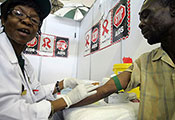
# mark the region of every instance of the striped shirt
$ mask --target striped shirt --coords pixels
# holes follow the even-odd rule
[[[170,58],[166,52],[161,48],[157,48],[148,53],[146,53],[140,56],[133,64],[133,65],[129,67],[130,68],[125,71],[129,71],[132,72],[131,79],[126,89],[126,91],[136,87],[140,85],[140,103],[138,116],[138,120],[175,120],[175,65]]]

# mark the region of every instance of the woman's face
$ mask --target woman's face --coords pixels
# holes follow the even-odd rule
[[[16,5],[9,13],[7,17],[7,20],[2,19],[2,25],[4,25],[4,29],[8,37],[12,43],[13,44],[15,44],[19,46],[25,46],[27,42],[31,41],[36,35],[39,28],[39,25],[34,23],[35,22],[39,22],[39,20],[40,20],[38,15],[34,9],[30,7],[21,5]],[[23,17],[20,16],[23,14]]]

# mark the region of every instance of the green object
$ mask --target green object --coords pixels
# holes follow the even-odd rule
[[[87,12],[84,10],[78,7],[76,8],[71,10],[64,15],[64,17],[65,17],[69,18],[74,19],[74,17],[76,13],[76,11],[78,11],[79,10],[84,17]]]
[[[113,79],[118,90],[119,91],[123,89],[117,76],[116,74],[114,77],[111,78]]]
[[[85,16],[87,12],[84,10],[80,8],[79,7],[80,12],[84,15],[82,16]]]
[[[71,10],[64,15],[64,17],[71,18],[73,19],[76,11],[78,9],[73,9]]]

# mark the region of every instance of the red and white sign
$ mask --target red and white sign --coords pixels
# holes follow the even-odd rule
[[[99,29],[97,28],[95,28],[92,33],[92,42],[95,43],[98,39],[99,36],[98,35]]]
[[[49,37],[45,37],[44,39],[43,37],[43,42],[42,47],[47,48],[45,49],[50,49],[51,47],[50,42],[51,44],[51,39]]]
[[[68,57],[69,41],[69,39],[64,37],[54,36],[56,35],[43,34],[42,32],[41,36],[36,36],[34,39],[27,43],[27,46],[24,52],[25,54],[29,54],[42,56],[53,57]]]
[[[86,55],[90,54],[90,50],[91,42],[91,30],[89,30],[85,35],[85,48],[84,55]]]
[[[37,41],[36,36],[32,41],[28,42],[27,45],[29,47],[35,47],[33,46],[37,45]]]
[[[106,48],[107,47],[111,45],[112,39],[112,19],[111,18],[112,12],[111,10],[106,19],[103,19],[99,22],[101,23],[100,26],[100,49]]]
[[[85,38],[86,42],[85,47],[88,47],[90,44],[90,35],[88,33],[86,36],[86,40]]]
[[[120,6],[116,11],[114,15],[113,21],[114,19],[113,23],[116,28],[118,28],[123,21],[125,17],[126,13],[126,11],[125,6],[121,5]]]
[[[53,56],[54,46],[55,36],[44,34],[41,35],[40,44],[40,52],[39,53],[40,55]]]
[[[56,45],[57,43],[57,49],[58,49],[62,51],[66,50],[66,49],[68,46],[66,42],[64,41],[66,40],[61,40],[57,41]]]

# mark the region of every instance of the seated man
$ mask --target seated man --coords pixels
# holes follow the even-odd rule
[[[147,40],[150,45],[158,43],[161,43],[161,47],[153,50],[140,56],[133,64],[129,69],[116,76],[112,77],[106,84],[102,86],[97,89],[97,93],[85,99],[77,104],[73,105],[74,107],[77,106],[86,105],[94,102],[106,97],[115,92],[121,89],[130,90],[135,87],[140,86],[141,95],[140,96],[140,103],[138,117],[139,120],[175,120],[175,110],[174,112],[175,104],[175,33],[175,0],[145,0],[143,4],[139,14],[140,18],[140,22],[139,26],[143,35]]]

